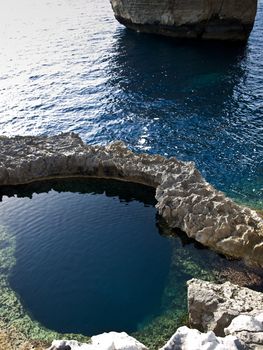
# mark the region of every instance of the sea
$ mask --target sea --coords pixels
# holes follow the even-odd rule
[[[247,44],[241,46],[233,44],[204,42],[178,42],[171,39],[129,31],[115,20],[109,0],[19,0],[0,1],[0,135],[51,135],[63,132],[76,132],[89,144],[106,144],[120,139],[136,152],[157,153],[187,161],[193,161],[208,181],[237,201],[258,209],[263,209],[263,2],[259,0],[259,7],[255,25]]]

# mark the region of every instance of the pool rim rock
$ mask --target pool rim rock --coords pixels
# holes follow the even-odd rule
[[[158,155],[138,154],[130,150],[121,140],[105,146],[85,144],[77,134],[71,133],[63,133],[55,136],[18,136],[12,137],[0,136],[0,186],[10,186],[17,185],[54,178],[85,177],[105,178],[144,184],[156,188],[157,210],[171,228],[178,228],[185,232],[187,236],[218,252],[230,257],[244,260],[247,264],[263,267],[263,220],[255,211],[237,204],[207,182],[196,168],[194,163],[180,161],[173,157],[168,158]]]

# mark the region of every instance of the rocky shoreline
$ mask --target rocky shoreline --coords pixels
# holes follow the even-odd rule
[[[249,264],[263,268],[263,220],[255,211],[238,205],[205,181],[192,162],[180,162],[175,158],[166,158],[158,155],[138,154],[131,151],[120,141],[107,146],[94,146],[86,145],[77,134],[68,133],[49,137],[0,137],[0,186],[9,186],[28,183],[51,178],[84,177],[108,178],[144,184],[156,188],[157,210],[170,228],[179,228],[192,238],[210,248],[231,257],[242,259]],[[191,280],[188,287],[189,316],[190,326],[198,328],[198,331],[185,327],[179,328],[163,349],[207,349],[208,344],[214,349],[263,349],[263,294],[228,283],[218,285],[198,280]],[[50,349],[69,350],[82,349],[119,350],[123,349],[142,350],[147,348],[126,334],[114,332],[110,334],[91,337],[91,343],[80,343],[76,341],[54,341]],[[28,342],[26,346],[10,347],[10,349],[33,349],[34,345]],[[35,349],[45,348],[40,343]],[[194,342],[196,347],[191,346]]]
[[[128,149],[122,142],[116,142],[107,146],[96,146],[86,145],[77,134],[68,133],[49,137],[18,137],[11,138],[1,137],[0,142],[1,153],[0,160],[0,186],[23,184],[39,180],[58,177],[78,177],[82,176],[102,178],[108,178],[144,184],[156,188],[157,210],[171,228],[179,228],[191,238],[212,249],[227,256],[239,259],[244,259],[247,263],[263,267],[263,220],[255,211],[237,204],[218,191],[203,178],[192,162],[185,162],[179,161],[174,157],[166,158],[159,155],[137,154]]]
[[[221,285],[217,285],[209,282],[194,279],[188,282],[188,306],[190,326],[198,329],[195,329],[184,326],[177,329],[175,333],[171,338],[160,350],[205,350],[209,349],[222,350],[263,350],[263,294],[249,289],[240,287],[227,282]],[[54,340],[49,350],[143,350],[147,350],[147,347],[125,333],[110,332],[92,337],[90,343],[80,343],[76,341],[64,340]]]

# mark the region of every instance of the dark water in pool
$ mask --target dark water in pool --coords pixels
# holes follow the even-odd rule
[[[11,286],[20,296],[24,305],[34,318],[50,329],[65,332],[72,332],[90,335],[112,330],[118,331],[125,330],[129,332],[137,330],[139,323],[143,323],[145,319],[161,313],[161,301],[170,266],[172,247],[169,240],[160,236],[156,223],[156,211],[154,207],[154,198],[152,189],[126,184],[89,181],[78,181],[28,186],[19,191],[20,196],[28,195],[32,198],[4,198],[0,205],[1,221],[16,238],[16,264],[10,277]]]
[[[215,277],[220,270],[229,279],[236,277],[243,283],[258,290],[262,290],[262,273],[250,271],[241,264],[227,261],[222,257],[192,241],[177,230],[170,239],[171,231],[157,215],[155,207],[154,190],[145,186],[106,180],[67,179],[69,180],[56,180],[14,187],[0,187],[0,232],[6,232],[6,245],[9,241],[15,242],[15,251],[9,259],[13,267],[11,273],[0,265],[0,293],[3,278],[7,277],[12,289],[16,292],[26,312],[30,313],[32,318],[48,328],[62,333],[69,332],[91,335],[113,330],[131,332],[140,331],[136,336],[144,336],[143,341],[160,345],[159,337],[163,334],[166,341],[172,334],[181,317],[186,311],[186,281],[194,277],[208,280]],[[7,247],[2,239],[3,247],[0,243],[0,259],[4,266],[8,266],[6,258],[1,251]],[[17,318],[15,310],[10,309],[11,324]]]
[[[108,0],[55,0],[51,1],[11,0],[0,4],[0,133],[8,135],[21,134],[52,134],[63,131],[76,131],[88,142],[104,144],[117,139],[124,140],[135,150],[176,156],[181,159],[194,161],[207,179],[233,197],[262,208],[263,188],[263,18],[263,2],[259,0],[259,9],[255,27],[246,47],[239,48],[232,45],[204,43],[192,44],[179,44],[171,40],[129,32],[115,21]]]

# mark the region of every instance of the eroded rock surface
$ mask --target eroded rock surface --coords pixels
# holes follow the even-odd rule
[[[92,337],[89,344],[84,343],[80,343],[74,340],[70,341],[66,340],[54,340],[49,350],[147,350],[147,348],[141,343],[135,339],[124,332],[120,333],[114,332],[108,332],[110,333],[105,333]]]
[[[21,184],[52,177],[87,176],[110,178],[134,182],[142,183],[156,188],[157,210],[171,228],[179,228],[190,237],[207,246],[221,253],[237,258],[244,258],[247,262],[263,266],[263,219],[254,211],[238,205],[205,181],[193,163],[178,161],[175,157],[166,158],[159,155],[137,154],[128,149],[122,142],[116,142],[107,146],[92,146],[84,144],[78,135],[68,133],[50,137],[28,137],[0,138],[0,185],[8,185]]]
[[[243,325],[245,330],[250,331],[250,326],[252,323],[253,319],[249,319],[251,323],[247,322],[245,327],[245,320],[241,318],[237,320],[230,325],[233,319],[242,314],[244,315],[255,316],[260,315],[263,311],[263,293],[258,292],[226,282],[226,283],[220,285],[195,279],[193,279],[188,282],[188,307],[190,324],[193,328],[197,328],[201,331],[212,331],[218,336],[224,336],[225,332],[224,329],[227,328],[226,334],[237,335],[238,330]],[[258,325],[259,320],[255,319],[252,329],[256,330]]]
[[[218,350],[245,350],[245,344],[236,337],[235,336],[217,337],[214,332],[210,331],[206,333],[202,333],[195,329],[190,329],[185,326],[179,328],[176,332],[161,350],[205,350],[209,349]]]
[[[237,337],[246,344],[247,348],[254,350],[263,350],[263,312],[255,316],[245,315],[239,315],[231,322],[230,326],[225,329],[225,335],[232,335]]]
[[[179,0],[111,0],[112,7],[117,20],[129,28],[139,31],[158,34],[180,38],[196,38],[209,39],[232,40],[246,40],[253,27],[257,8],[257,0]]]
[[[255,350],[263,350],[263,294],[241,287],[228,283],[219,285],[209,282],[194,279],[189,282],[189,312],[191,325],[203,329],[204,333],[196,329],[191,329],[185,326],[178,328],[175,333],[165,345],[160,350]],[[145,346],[125,333],[111,332],[92,337],[89,344],[81,343],[74,341],[58,340],[53,342],[49,350],[147,350]],[[224,328],[227,324],[228,328]]]

